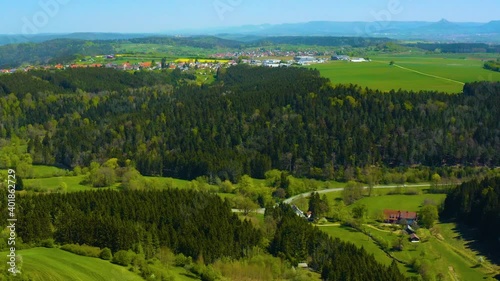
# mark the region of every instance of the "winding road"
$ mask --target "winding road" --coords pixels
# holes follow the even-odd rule
[[[311,193],[316,192],[319,194],[324,194],[334,192],[342,191],[344,188],[332,188],[330,189],[326,189],[314,191],[307,192],[293,196],[284,200],[283,203],[288,204],[290,204],[295,200],[301,197],[309,197]],[[382,189],[395,188],[400,186],[402,185],[382,185],[378,186],[375,186],[372,188],[377,189]],[[404,185],[402,186],[406,188],[409,187],[427,187],[431,185],[429,184],[418,184],[414,185]],[[262,214],[266,213],[265,212],[265,208],[255,209],[255,213]],[[243,210],[236,209],[232,209],[232,212],[239,213],[243,212]],[[368,187],[369,186],[365,186],[362,188],[367,189]]]

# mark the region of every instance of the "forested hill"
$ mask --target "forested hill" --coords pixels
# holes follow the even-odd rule
[[[340,46],[363,47],[372,46],[394,41],[388,38],[352,37],[342,37],[320,36],[279,36],[277,37],[267,37],[263,39],[257,40],[253,45],[266,45],[275,44],[277,45],[282,44],[299,45],[322,46]]]
[[[32,64],[34,65],[56,63],[68,63],[76,59],[76,55],[95,55],[110,54],[114,53],[114,48],[109,44],[105,44],[82,40],[70,39],[57,39],[40,43],[25,43],[0,46],[0,68],[17,67],[23,64]]]
[[[28,86],[38,80],[26,75],[0,77],[0,85],[7,79],[19,79],[16,83],[33,90],[28,94],[14,92],[0,98],[0,137],[7,138],[16,135],[29,141],[29,148],[35,163],[88,166],[92,160],[102,161],[112,157],[133,160],[141,173],[191,179],[201,175],[212,175],[236,181],[245,173],[261,179],[270,168],[286,170],[297,176],[343,179],[347,170],[368,165],[393,166],[420,164],[431,166],[444,165],[483,165],[498,166],[500,162],[500,107],[500,83],[479,82],[465,85],[463,94],[450,95],[444,93],[395,91],[384,93],[351,85],[333,85],[316,71],[299,68],[276,69],[239,66],[220,70],[216,83],[210,86],[178,85],[173,88],[157,86],[102,91],[89,85],[100,80],[94,71],[91,76],[86,69],[71,73],[72,81],[78,81],[77,90],[63,94],[49,87],[41,93]],[[56,80],[46,79],[44,83],[54,86]]]
[[[237,50],[244,48],[267,46],[277,46],[281,44],[321,46],[344,46],[363,47],[385,43],[392,40],[385,38],[336,37],[327,36],[317,37],[300,36],[280,37],[268,37],[264,39],[259,39],[249,42],[242,42],[235,40],[224,39],[213,36],[193,36],[187,37],[155,36],[145,37],[141,36],[140,38],[108,40],[83,40],[66,38],[64,39],[56,39],[38,43],[25,43],[6,45],[0,46],[0,68],[18,67],[23,64],[39,65],[44,64],[69,63],[73,61],[79,56],[90,56],[112,54],[116,53],[119,46],[123,44],[159,44],[177,47],[189,47],[201,49],[217,51],[230,49]]]

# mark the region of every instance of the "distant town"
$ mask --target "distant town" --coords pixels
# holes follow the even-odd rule
[[[369,59],[352,57],[345,55],[338,55],[334,54],[329,57],[322,53],[312,51],[308,52],[297,52],[265,51],[259,52],[253,51],[251,52],[221,53],[211,55],[209,59],[180,59],[173,61],[156,62],[155,60],[139,62],[124,62],[118,63],[114,60],[119,56],[114,54],[95,56],[74,63],[64,64],[30,65],[23,67],[4,69],[0,69],[0,74],[8,74],[18,72],[26,72],[34,70],[59,70],[79,68],[111,68],[119,70],[130,71],[169,69],[179,69],[182,71],[186,71],[190,69],[217,69],[221,67],[229,67],[234,65],[243,64],[268,67],[288,67],[294,65],[307,66],[307,65],[324,63],[330,60],[335,61],[366,62],[370,61]],[[104,58],[108,62],[102,63],[95,63],[95,58]]]

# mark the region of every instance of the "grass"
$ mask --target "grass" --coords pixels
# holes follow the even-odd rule
[[[369,237],[355,229],[346,226],[328,225],[326,226],[319,226],[321,230],[325,232],[334,238],[338,238],[343,241],[351,242],[359,247],[363,247],[367,252],[374,255],[375,259],[381,263],[387,265],[391,265],[392,259],[386,255],[386,253],[379,248]]]
[[[90,186],[82,185],[81,183],[85,178],[84,174],[79,176],[65,176],[45,178],[29,179],[24,180],[25,186],[31,187],[36,190],[37,189],[44,192],[53,191],[57,189],[64,182],[67,186],[67,192],[75,192],[89,190],[95,190],[97,189]]]
[[[385,209],[401,210],[410,211],[418,211],[421,207],[424,200],[429,199],[439,204],[445,199],[446,195],[444,194],[423,194],[419,195],[390,195],[384,196],[366,197],[359,200],[353,205],[362,204],[366,205],[370,213],[374,213],[381,212]]]
[[[66,175],[69,171],[67,170],[52,166],[38,165],[34,165],[33,168],[34,174],[34,178],[46,178],[50,177]]]
[[[383,91],[389,91],[393,89],[400,89],[418,91],[424,90],[433,91],[441,91],[451,93],[460,93],[463,88],[463,83],[481,80],[496,81],[500,81],[500,73],[483,69],[483,61],[476,57],[472,58],[465,58],[456,56],[444,55],[439,56],[429,55],[416,55],[406,54],[404,55],[395,55],[387,56],[379,55],[371,56],[372,62],[360,63],[354,63],[342,61],[334,61],[324,64],[314,65],[313,67],[319,70],[323,76],[329,78],[334,83],[350,84],[350,83]],[[389,61],[393,61],[399,66],[427,74],[457,81],[456,82],[428,76],[394,66],[389,66]]]
[[[109,281],[128,281],[143,280],[141,277],[127,270],[127,268],[112,264],[108,261],[106,261],[96,258],[85,257],[77,255],[59,249],[37,248],[17,251],[17,255],[21,255],[23,259],[21,271],[23,276],[28,276],[35,281],[39,280],[48,281],[84,280],[94,281],[98,280]],[[5,251],[1,256],[6,257]]]

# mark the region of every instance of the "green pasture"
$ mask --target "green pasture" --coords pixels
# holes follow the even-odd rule
[[[382,212],[385,209],[389,209],[405,211],[418,211],[422,207],[423,203],[426,199],[431,200],[438,204],[439,204],[446,198],[446,194],[423,194],[419,195],[391,195],[383,196],[365,197],[357,201],[352,205],[362,204],[366,205],[369,211],[369,215],[372,213]]]
[[[324,77],[329,78],[333,83],[354,84],[383,91],[387,91],[400,89],[418,91],[424,90],[435,91],[441,91],[449,93],[460,93],[463,88],[463,83],[482,80],[493,81],[500,81],[500,73],[483,69],[484,62],[477,57],[440,56],[442,57],[422,55],[395,55],[387,56],[378,55],[370,57],[371,62],[355,63],[343,61],[331,61],[327,63],[314,65],[312,67],[318,69]],[[390,61],[394,61],[395,65],[389,65]]]
[[[374,255],[375,259],[381,263],[387,265],[391,265],[392,259],[374,243],[374,241],[364,234],[350,227],[337,225],[326,225],[324,226],[319,226],[320,229],[328,234],[334,238],[338,238],[343,241],[350,242],[361,248],[362,247],[369,253]]]
[[[65,176],[45,178],[29,179],[23,180],[26,190],[37,190],[41,192],[57,191],[58,188],[62,186],[62,183],[65,183],[67,187],[66,192],[74,192],[90,190],[98,190],[90,186],[81,184],[85,177],[83,174],[79,176]],[[117,188],[119,184],[115,184],[112,188]]]
[[[97,258],[86,257],[77,255],[59,249],[37,248],[26,250],[18,250],[17,255],[22,256],[21,274],[24,276],[30,276],[29,280],[38,281],[64,281],[71,280],[94,281],[98,280],[107,281],[127,281],[144,280],[139,276],[131,272],[125,267],[119,266]],[[5,261],[7,252],[2,252],[1,255]]]

